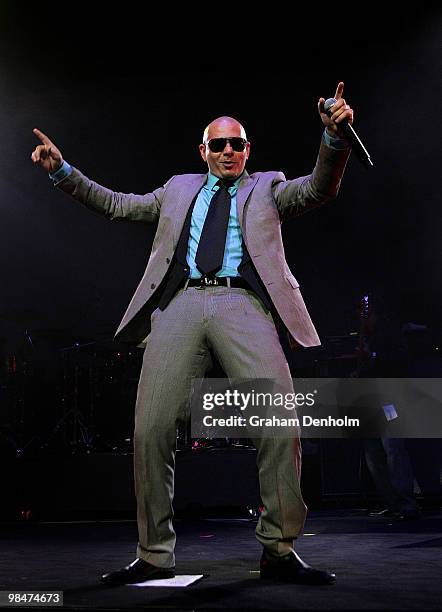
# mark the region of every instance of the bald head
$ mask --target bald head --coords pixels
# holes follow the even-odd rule
[[[207,143],[213,136],[214,133],[218,133],[219,129],[225,130],[228,132],[232,130],[231,134],[235,133],[235,134],[239,132],[239,136],[247,140],[246,133],[244,127],[235,119],[231,117],[227,116],[221,116],[211,122],[205,129],[203,135],[203,143]]]
[[[235,179],[240,176],[244,171],[246,162],[249,156],[250,150],[250,144],[247,140],[245,131],[243,127],[236,119],[226,116],[222,116],[211,122],[206,128],[203,135],[203,142],[199,146],[200,153],[202,158],[208,165],[210,172],[217,177],[227,179]],[[209,146],[208,142],[213,142],[217,140],[217,146]]]

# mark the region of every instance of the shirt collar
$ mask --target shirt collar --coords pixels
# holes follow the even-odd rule
[[[216,184],[220,179],[209,171],[206,186],[209,190],[213,190],[213,189]],[[233,184],[229,189],[233,189],[237,190],[241,181],[244,176],[243,172],[235,181]]]

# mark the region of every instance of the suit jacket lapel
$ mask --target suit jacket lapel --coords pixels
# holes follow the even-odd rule
[[[188,182],[184,185],[180,191],[176,201],[176,208],[174,218],[173,241],[173,249],[175,249],[177,244],[189,209],[198,193],[207,180],[207,174],[205,175],[193,175]]]
[[[237,197],[236,201],[238,218],[244,238],[244,229],[243,224],[244,210],[246,202],[248,197],[255,185],[258,179],[257,177],[251,178],[247,172],[245,171],[237,192]]]

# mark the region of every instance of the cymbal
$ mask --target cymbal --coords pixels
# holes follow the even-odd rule
[[[61,348],[62,351],[75,350],[84,349],[82,348],[96,346],[97,343],[94,341],[84,341],[82,342],[76,342],[72,345],[64,347]]]

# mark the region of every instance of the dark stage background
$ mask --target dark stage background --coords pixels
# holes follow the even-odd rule
[[[75,4],[41,8],[5,1],[1,6],[0,61],[1,77],[0,100],[1,126],[0,187],[1,198],[0,253],[1,272],[0,311],[1,394],[3,439],[23,448],[38,434],[38,444],[58,437],[57,422],[70,410],[81,409],[100,432],[112,421],[122,424],[119,441],[130,429],[132,402],[137,377],[138,355],[111,346],[112,337],[147,263],[155,228],[144,224],[111,223],[89,212],[53,188],[45,173],[31,162],[30,155],[37,142],[31,128],[38,127],[53,139],[67,160],[95,180],[118,191],[144,193],[162,185],[172,174],[205,171],[197,149],[205,126],[218,115],[231,115],[243,122],[252,145],[248,171],[282,170],[289,179],[311,172],[323,129],[316,107],[319,96],[331,97],[339,80],[345,81],[344,95],[355,110],[355,127],[373,157],[374,169],[367,171],[351,157],[338,199],[309,214],[286,222],[283,229],[287,258],[326,347],[339,338],[333,357],[341,358],[349,350],[345,341],[358,331],[358,303],[366,291],[383,297],[403,323],[413,322],[427,327],[424,364],[414,375],[440,375],[438,352],[442,298],[440,185],[441,13],[437,8],[414,8],[409,15],[370,14],[344,18],[337,7],[294,18],[270,6],[252,19],[232,7],[219,9],[218,16],[192,28],[193,14],[183,15],[180,33],[171,29],[170,15],[143,18],[131,2],[95,15]],[[63,430],[64,443],[79,439],[78,430]],[[336,366],[332,375],[347,375],[353,365]],[[303,357],[290,357],[296,375],[296,358],[309,364],[308,350]]]

